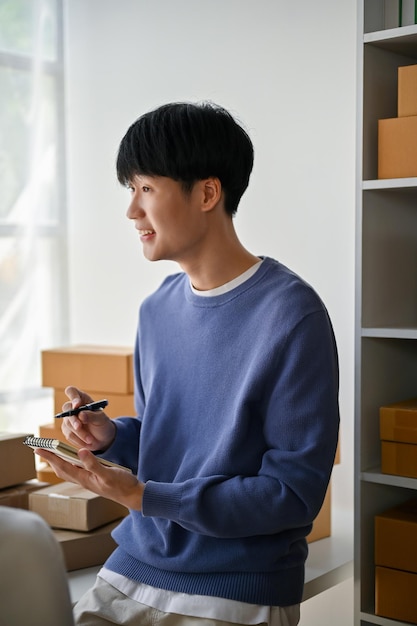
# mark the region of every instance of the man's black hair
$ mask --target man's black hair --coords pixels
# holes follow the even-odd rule
[[[230,215],[234,215],[242,196],[248,185],[253,165],[253,145],[248,135],[227,110],[210,102],[196,103],[182,103],[178,102],[164,105],[143,115],[131,125],[120,144],[117,159],[117,178],[122,185],[130,185],[136,175],[163,176],[171,178],[181,183],[184,189],[189,192],[196,181],[211,177],[217,177],[221,182],[225,200],[225,210]]]

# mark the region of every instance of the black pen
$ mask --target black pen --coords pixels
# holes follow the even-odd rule
[[[105,399],[103,400],[84,405],[55,415],[55,418],[63,418],[68,416],[77,415],[82,411],[98,411],[102,409],[108,405],[108,401]]]

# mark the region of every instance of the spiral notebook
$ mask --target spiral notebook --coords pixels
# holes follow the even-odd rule
[[[83,465],[79,458],[78,459],[77,449],[69,444],[61,441],[57,439],[29,436],[22,442],[33,449],[41,449],[48,450],[67,461],[79,466]],[[100,463],[108,467],[113,467],[125,470],[131,473],[131,470],[128,468],[102,458],[96,457]]]

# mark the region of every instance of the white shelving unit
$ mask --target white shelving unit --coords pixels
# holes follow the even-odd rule
[[[378,119],[397,117],[397,67],[417,63],[417,25],[384,30],[384,0],[358,0],[358,55],[357,192],[356,316],[355,445],[355,547],[354,556],[355,596],[355,626],[398,626],[406,623],[375,615],[374,516],[388,508],[417,495],[417,480],[381,474],[380,466],[379,406],[417,396],[417,178],[377,180]]]

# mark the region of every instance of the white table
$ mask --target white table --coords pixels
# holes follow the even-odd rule
[[[308,599],[353,576],[353,521],[351,511],[332,510],[332,535],[328,538],[322,539],[309,544],[309,554],[306,565],[306,573],[303,600]],[[68,573],[71,597],[72,601],[76,602],[86,590],[93,585],[97,574],[101,566],[97,566]]]

